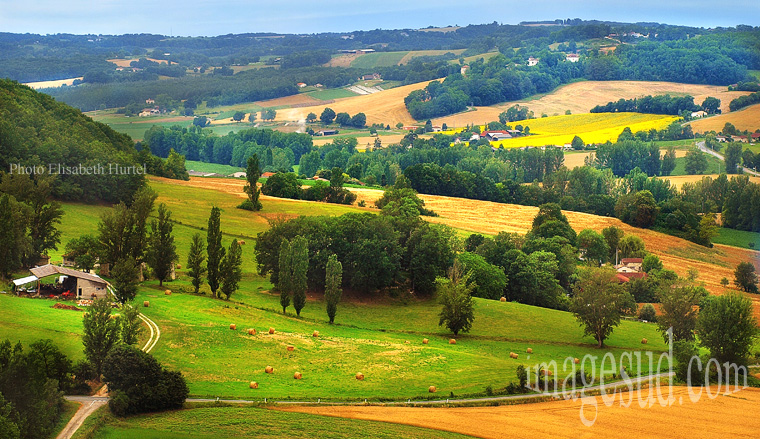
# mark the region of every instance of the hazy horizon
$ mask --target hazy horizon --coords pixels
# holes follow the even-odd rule
[[[413,2],[395,0],[361,5],[345,0],[299,1],[277,1],[264,4],[222,4],[196,0],[175,0],[159,1],[135,0],[128,3],[115,0],[106,0],[96,4],[80,0],[65,2],[41,0],[30,3],[1,0],[0,32],[51,34],[108,34],[112,35],[144,33],[178,36],[211,36],[246,33],[267,32],[302,34],[382,29],[409,29],[490,23],[517,24],[522,21],[542,21],[571,18],[632,23],[637,22],[651,22],[700,27],[734,27],[741,24],[760,26],[760,2],[748,0],[733,0],[722,3],[719,9],[712,0],[668,1],[641,0],[635,4],[625,4],[584,0],[573,2],[554,0],[541,0],[525,4],[512,1],[474,0],[464,5],[448,0],[420,0]]]

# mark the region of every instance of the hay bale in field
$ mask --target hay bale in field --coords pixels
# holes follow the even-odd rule
[[[429,342],[430,341],[426,338],[424,339],[423,339],[422,343],[424,344],[428,344]]]
[[[518,359],[519,357],[520,356],[516,353],[512,352],[511,351],[509,355],[510,357],[510,358],[514,359]]]
[[[243,240],[238,240],[238,245],[245,245],[245,241]]]
[[[172,291],[168,289],[166,289],[164,294],[167,295],[171,295],[172,293]]]
[[[247,333],[250,335],[256,335],[256,330],[253,328],[249,328],[248,330],[247,328]]]
[[[149,307],[150,305],[149,301],[144,301],[143,306],[145,307]]]
[[[275,333],[275,329],[270,327],[268,331],[269,334],[273,334]]]
[[[302,374],[299,372],[295,372],[294,375],[294,379],[298,380],[302,379]]]
[[[506,299],[503,295],[500,299],[500,302],[506,302]]]
[[[319,337],[320,333],[319,335],[319,331],[315,331],[317,330],[313,331],[312,336],[313,337]]]
[[[273,367],[271,366],[266,366],[265,371],[268,374],[272,374],[273,372]]]
[[[532,354],[533,352],[532,348],[527,348],[526,352],[529,354]]]
[[[364,379],[364,374],[360,372],[357,372],[355,376],[356,380],[363,381]]]
[[[229,325],[230,330],[236,330],[236,324],[230,324],[230,327]]]
[[[576,358],[574,358],[574,364],[580,364],[580,359]]]
[[[450,342],[448,343],[453,345],[457,343],[456,340],[457,339],[451,339],[448,341]]]
[[[258,389],[258,383],[256,382],[250,382],[249,387],[251,389]]]
[[[182,268],[181,264],[176,264],[175,267],[175,269],[180,269]]]
[[[553,376],[553,372],[551,370],[547,369],[542,369],[542,371],[543,375],[548,376]]]
[[[648,342],[649,341],[645,338],[642,338],[641,343],[643,344],[647,344]]]
[[[429,390],[428,388],[429,393],[435,393],[437,390],[435,386],[429,386]]]
[[[294,351],[295,347],[291,345],[289,345],[286,347],[287,351],[291,351],[290,352]]]

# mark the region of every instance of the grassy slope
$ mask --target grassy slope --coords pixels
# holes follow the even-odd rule
[[[708,166],[704,174],[720,174],[721,172],[725,172],[725,166],[722,161],[711,155],[705,154],[707,160]],[[686,162],[686,157],[677,157],[676,160],[676,166],[673,171],[670,175],[673,176],[688,175],[685,170]]]
[[[729,245],[738,247],[760,249],[760,233],[724,228],[719,228],[719,235],[713,239],[714,243]],[[750,247],[749,243],[754,243],[754,247]]]
[[[363,69],[372,69],[378,67],[386,67],[396,65],[410,52],[404,51],[399,52],[377,52],[363,55],[358,57],[353,61],[351,63],[351,67]]]
[[[186,160],[185,164],[187,170],[193,170],[201,172],[218,173],[224,175],[228,175],[237,172],[241,171],[245,171],[245,169],[240,167],[232,166],[213,163],[209,163],[198,161],[194,161]]]
[[[141,415],[123,419],[112,416],[104,409],[99,410],[82,428],[82,432],[91,432],[91,435],[77,434],[74,438],[91,437],[95,439],[191,439],[239,438],[264,437],[273,439],[308,438],[337,438],[360,437],[374,439],[404,439],[436,437],[447,439],[462,438],[469,437],[459,434],[397,424],[282,412],[255,407],[227,406],[218,407],[210,406],[200,406],[196,408],[146,415]]]
[[[159,193],[158,202],[166,202],[178,222],[174,229],[181,264],[185,262],[191,236],[206,225],[209,209],[214,203],[223,209],[222,220],[226,246],[232,236],[248,241],[243,247],[244,279],[232,303],[191,295],[176,294],[166,296],[150,281],[142,289],[136,301],[151,300],[151,307],[142,310],[159,324],[164,334],[154,353],[161,361],[184,372],[189,379],[193,395],[248,397],[324,397],[337,395],[356,398],[409,397],[426,394],[427,386],[436,384],[442,392],[460,394],[482,392],[485,386],[503,387],[510,381],[517,363],[531,364],[589,353],[600,354],[589,337],[584,337],[571,314],[516,304],[477,300],[475,325],[471,334],[460,337],[456,346],[446,343],[450,335],[437,326],[438,305],[432,300],[402,305],[403,299],[358,305],[352,302],[340,304],[336,325],[327,325],[321,297],[311,297],[300,319],[279,313],[278,297],[265,292],[272,286],[254,272],[253,237],[268,227],[267,217],[326,214],[333,215],[355,210],[344,206],[267,199],[264,212],[254,213],[235,209],[241,198],[213,190],[182,187],[163,180],[153,180],[150,185]],[[7,317],[0,325],[0,336],[19,335],[24,343],[47,336],[62,341],[62,349],[71,356],[82,357],[78,336],[81,331],[81,313],[49,309],[52,302],[2,296],[0,300]],[[67,204],[62,227],[64,240],[95,231],[98,215],[108,207]],[[642,336],[651,340],[649,348],[661,351],[664,347],[653,325],[624,322],[608,341],[617,353],[621,348],[636,349]],[[250,326],[262,331],[275,326],[278,334],[249,336],[242,330]],[[508,352],[524,352],[528,346],[536,351],[530,360],[521,355],[520,361],[508,359]],[[179,271],[180,279],[166,286],[189,284],[184,270]],[[262,388],[253,393],[246,385],[251,380],[261,381]],[[368,376],[363,383],[352,378],[359,370]],[[273,375],[264,374],[263,367],[272,364],[277,372]],[[304,374],[304,380],[294,381],[291,375],[297,370]],[[323,333],[317,340],[310,336],[314,329]],[[297,347],[293,353],[284,350],[288,343]],[[229,323],[237,323],[239,331],[229,331]],[[421,338],[430,338],[430,345],[422,346]]]

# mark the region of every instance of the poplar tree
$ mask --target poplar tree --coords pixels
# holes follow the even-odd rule
[[[259,200],[260,192],[257,183],[261,175],[259,160],[257,154],[253,154],[247,161],[246,178],[248,182],[244,188],[244,190],[248,196],[248,198],[251,203],[251,210],[258,211],[262,209],[263,207]]]
[[[207,251],[208,257],[207,270],[208,274],[207,276],[209,286],[213,295],[218,298],[217,291],[220,285],[222,279],[221,264],[225,254],[225,250],[221,243],[222,239],[222,234],[220,228],[220,221],[221,209],[217,207],[213,207],[208,221],[207,238]]]
[[[238,288],[239,283],[242,277],[242,271],[241,267],[242,261],[242,249],[236,239],[233,239],[225,256],[222,262],[222,273],[221,291],[225,296],[228,301],[230,297]]]
[[[286,314],[286,309],[290,304],[291,299],[290,298],[292,287],[292,256],[290,243],[287,239],[283,239],[280,248],[278,263],[279,270],[277,287],[280,292],[280,303],[283,309],[283,314]]]
[[[340,301],[342,293],[341,285],[342,283],[342,264],[337,260],[337,255],[333,254],[328,258],[326,266],[326,276],[325,281],[326,285],[325,292],[325,298],[328,317],[331,324],[334,323],[335,316],[337,311],[337,306]]]
[[[197,233],[193,236],[188,256],[187,264],[192,284],[195,288],[195,292],[197,295],[203,280],[203,275],[207,272],[207,268],[204,264],[206,258],[205,253],[205,245],[200,234]]]
[[[163,286],[163,281],[167,279],[171,272],[172,264],[178,258],[174,241],[173,230],[173,225],[171,221],[171,212],[167,210],[166,205],[161,203],[158,208],[158,219],[151,222],[151,232],[149,240],[149,248],[147,254],[147,261],[159,282],[159,286]]]
[[[309,262],[308,249],[308,242],[306,238],[299,236],[293,240],[291,245],[292,269],[292,276],[291,287],[293,295],[293,305],[298,316],[300,316],[300,312],[306,304],[307,274]]]

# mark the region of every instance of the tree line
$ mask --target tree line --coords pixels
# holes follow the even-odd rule
[[[621,99],[616,102],[610,102],[605,105],[597,105],[589,111],[593,113],[616,112],[631,112],[655,114],[681,115],[685,112],[689,112],[703,110],[710,114],[714,114],[719,112],[720,100],[713,97],[707,97],[701,105],[695,105],[693,96],[673,97],[669,95],[663,95],[653,96],[649,95],[641,98],[625,99]]]

